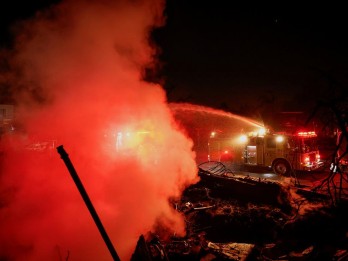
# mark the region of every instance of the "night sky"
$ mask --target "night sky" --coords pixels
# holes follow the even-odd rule
[[[347,73],[347,46],[346,33],[348,22],[343,6],[334,5],[328,2],[307,6],[282,1],[280,5],[268,4],[251,4],[239,5],[232,1],[199,2],[195,1],[169,1],[167,26],[159,34],[159,41],[164,50],[163,59],[166,63],[164,73],[167,77],[167,88],[172,89],[173,99],[186,99],[191,102],[207,104],[215,107],[224,106],[237,111],[272,103],[277,104],[276,108],[280,110],[300,110],[304,108],[303,97],[316,101],[319,88],[322,94],[332,87],[332,82],[345,82]]]
[[[311,108],[321,96],[325,97],[332,91],[333,85],[343,85],[347,82],[348,58],[346,30],[348,23],[348,19],[343,6],[327,1],[310,5],[297,4],[291,0],[275,4],[266,1],[261,3],[228,1],[203,1],[167,0],[165,13],[166,23],[164,27],[155,30],[152,35],[154,41],[161,51],[158,57],[162,66],[155,74],[155,78],[160,79],[167,92],[168,100],[176,102],[181,101],[210,106],[251,115],[254,111],[268,109],[284,111],[296,111]],[[18,1],[12,1],[10,6],[2,2],[1,11],[1,45],[10,43],[9,25],[20,18],[27,18],[33,15],[35,11],[59,1],[38,0],[23,3]]]

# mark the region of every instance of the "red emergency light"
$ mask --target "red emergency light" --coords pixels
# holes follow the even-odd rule
[[[309,131],[311,132],[299,132],[298,131],[297,136],[306,138],[307,137],[315,137],[318,135],[313,131]]]

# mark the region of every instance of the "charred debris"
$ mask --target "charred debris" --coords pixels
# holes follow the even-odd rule
[[[281,182],[275,182],[236,175],[220,162],[209,162],[209,167],[199,168],[200,181],[185,190],[180,200],[172,202],[174,208],[183,214],[186,222],[186,237],[178,237],[174,235],[169,237],[159,228],[157,232],[146,235],[141,235],[132,257],[132,261],[139,260],[281,260],[348,260],[348,232],[346,205],[334,206],[330,203],[330,197],[315,193],[303,193],[294,186],[286,178]]]

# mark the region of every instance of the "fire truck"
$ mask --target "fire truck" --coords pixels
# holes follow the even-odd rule
[[[324,165],[320,158],[319,150],[317,144],[317,134],[313,131],[300,131],[296,133],[283,133],[279,132],[275,133],[262,129],[258,130],[258,131],[247,133],[220,138],[212,132],[209,142],[208,161],[232,161],[233,163],[254,166],[259,166],[270,167],[277,174],[286,176],[290,174],[292,170],[316,170]]]

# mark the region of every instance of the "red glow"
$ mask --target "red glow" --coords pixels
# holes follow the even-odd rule
[[[184,234],[184,218],[169,205],[169,198],[180,196],[185,186],[197,181],[197,171],[191,141],[178,131],[166,102],[165,92],[160,86],[140,81],[142,66],[150,62],[154,52],[146,43],[149,27],[162,24],[163,1],[75,1],[64,1],[47,13],[41,11],[36,18],[23,24],[17,39],[12,63],[15,82],[11,83],[16,93],[17,103],[16,112],[24,132],[1,139],[3,152],[0,180],[1,203],[0,214],[0,256],[7,260],[112,260],[68,172],[55,149],[42,153],[21,149],[35,141],[57,140],[57,145],[64,145],[122,261],[129,260],[140,234],[150,232],[159,222],[171,233]],[[121,131],[149,130],[149,136],[139,138],[126,154],[120,155],[115,148],[117,139],[105,139],[105,130]]]
[[[309,137],[315,137],[318,135],[313,131],[309,132],[298,132],[297,135],[301,137],[306,137],[304,138]]]

